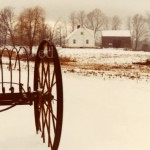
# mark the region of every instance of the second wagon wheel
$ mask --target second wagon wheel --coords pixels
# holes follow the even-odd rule
[[[60,65],[57,52],[55,46],[50,42],[46,40],[43,40],[39,46],[35,62],[34,83],[34,90],[39,92],[38,93],[38,98],[34,103],[35,116],[36,130],[38,132],[40,131],[44,143],[47,142],[51,150],[57,150],[59,145],[62,127],[63,107],[63,98],[62,79]]]

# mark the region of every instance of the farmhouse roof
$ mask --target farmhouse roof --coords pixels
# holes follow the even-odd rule
[[[102,32],[102,36],[105,37],[131,37],[131,34],[129,30],[105,30],[103,31]]]
[[[71,37],[79,30],[82,28],[83,29],[89,33],[89,35],[93,36],[94,32],[94,31],[89,29],[85,27],[81,27],[76,29],[66,37],[67,40]]]

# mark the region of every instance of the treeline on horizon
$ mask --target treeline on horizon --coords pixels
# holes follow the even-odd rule
[[[106,16],[100,9],[95,9],[87,13],[83,10],[79,11],[74,11],[69,14],[68,15],[67,21],[63,21],[64,18],[58,18],[52,26],[45,17],[46,14],[43,8],[39,6],[35,7],[27,8],[17,15],[14,13],[14,8],[10,7],[6,7],[0,10],[0,45],[11,45],[15,47],[16,45],[23,46],[28,46],[30,54],[32,53],[32,47],[39,44],[43,39],[48,39],[61,46],[65,45],[65,39],[69,33],[74,31],[79,24],[81,27],[85,27],[94,31],[94,36],[96,43],[96,45],[100,46],[100,38],[99,34],[101,30],[117,30],[125,29],[130,30],[132,37],[133,49],[136,50],[143,44],[149,44],[150,24],[150,13],[148,13],[144,16],[141,14],[136,14],[127,18],[124,23],[121,18],[117,15],[110,17]]]

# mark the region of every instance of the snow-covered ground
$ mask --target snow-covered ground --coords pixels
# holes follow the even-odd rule
[[[62,67],[64,72],[70,72],[80,74],[87,76],[91,76],[91,75],[104,77],[105,79],[105,76],[110,78],[123,77],[133,79],[139,78],[140,79],[146,78],[144,79],[150,79],[150,68],[148,64],[144,65],[140,65],[136,63],[142,62],[140,63],[146,62],[150,62],[150,52],[136,51],[132,51],[120,49],[115,49],[111,48],[105,49],[76,49],[64,48],[62,49],[58,49],[59,56],[62,58]],[[70,60],[67,59],[69,58]]]
[[[64,94],[64,114],[63,129],[61,141],[59,148],[59,150],[75,150],[79,149],[84,150],[101,150],[133,150],[150,149],[150,129],[149,131],[150,123],[150,99],[149,101],[150,93],[150,84],[145,81],[139,81],[123,79],[113,79],[103,80],[102,78],[78,76],[78,75],[63,74]],[[5,150],[48,150],[47,145],[42,143],[40,136],[35,134],[34,119],[33,106],[18,106],[10,110],[2,113],[0,113],[0,149]]]
[[[132,62],[143,61],[146,59],[150,59],[150,52],[136,51],[126,51],[122,49],[106,48],[108,49],[79,49],[63,48],[58,50],[60,56],[65,56],[69,57],[74,58],[78,61],[82,62],[83,63],[93,63],[110,64],[132,64]]]
[[[150,93],[150,83],[143,81],[138,82],[130,80],[120,80],[116,79],[110,80],[105,80],[96,77],[64,76],[64,85],[65,103],[64,107],[65,109],[64,118],[64,122],[62,138],[60,149],[73,150],[79,149],[86,150],[133,150],[150,149],[150,129],[149,131],[150,123],[150,119],[149,121],[150,113],[150,99],[149,101]]]
[[[62,65],[64,94],[64,115],[62,135],[59,150],[142,150],[142,149],[146,150],[150,149],[150,119],[150,81],[145,78],[141,79],[137,78],[131,79],[120,77],[113,77],[93,75],[81,74],[81,69],[77,62],[77,66],[71,65]],[[16,107],[0,114],[0,150],[48,150],[47,144],[43,144],[40,135],[36,135],[34,121],[34,113],[33,106],[16,106]],[[60,56],[64,56],[71,55],[68,53],[75,53],[71,56],[74,57],[82,64],[87,63],[89,59],[91,64],[95,61],[97,64],[105,62],[111,57],[114,63],[119,57],[118,65],[128,64],[132,65],[132,61],[144,61],[150,58],[150,53],[146,52],[137,52],[118,50],[101,50],[97,49],[93,50],[89,49],[59,49],[58,51]],[[73,69],[75,71],[69,72],[66,71],[68,67]],[[99,61],[100,56],[108,56],[103,58],[103,62]],[[22,73],[26,74],[25,68]],[[33,69],[31,69],[31,74],[33,74]],[[91,51],[90,55],[86,54]],[[131,71],[125,69],[123,71]],[[14,73],[18,71],[14,69]],[[148,76],[147,72],[144,73]],[[141,73],[143,70],[139,70]],[[114,70],[111,70],[112,73]]]

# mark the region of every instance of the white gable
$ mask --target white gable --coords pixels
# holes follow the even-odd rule
[[[103,38],[104,36],[111,37],[131,37],[131,34],[129,30],[104,30],[103,32],[102,30],[102,34]]]
[[[95,45],[94,35],[94,31],[86,28],[85,27],[81,27],[79,28],[74,31],[68,36],[67,35],[66,42],[66,46],[69,47],[94,47]]]
[[[77,28],[76,30],[75,30],[66,37],[66,41],[68,39],[75,34],[78,30]]]
[[[94,31],[86,28],[85,27],[81,27],[75,30],[65,38],[68,39],[72,37],[72,36],[76,36],[78,33],[83,32],[85,33],[86,31],[86,34],[92,37],[94,37]]]

